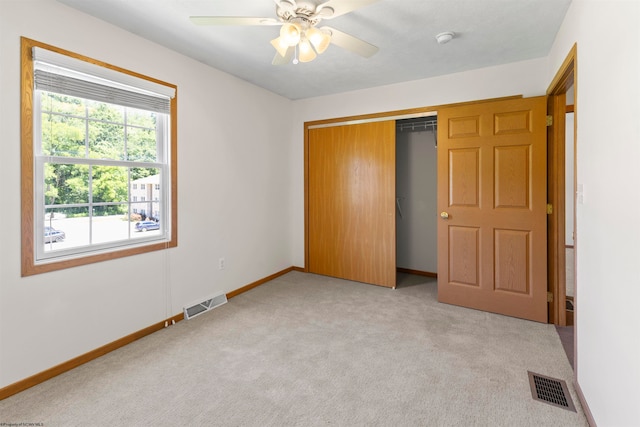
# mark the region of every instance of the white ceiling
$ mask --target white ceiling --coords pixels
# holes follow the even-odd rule
[[[379,47],[379,51],[368,60],[334,45],[312,62],[277,66],[271,65],[275,52],[269,41],[278,36],[279,26],[195,26],[188,16],[213,15],[275,18],[275,1],[268,0],[57,0],[61,3],[82,11],[290,99],[300,99],[426,78],[473,69],[542,57],[548,54],[571,0],[382,0],[322,23],[357,37]],[[450,43],[440,45],[436,42],[435,35],[445,31],[455,32],[456,36]],[[320,4],[326,0],[313,0]]]

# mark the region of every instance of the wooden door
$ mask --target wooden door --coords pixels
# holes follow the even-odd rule
[[[314,273],[395,288],[396,279],[395,212],[395,121],[378,122],[309,129],[308,141],[308,270]]]
[[[546,97],[531,98],[480,103],[438,110],[438,210],[442,212],[438,227],[438,299],[442,302],[547,323],[546,218]]]

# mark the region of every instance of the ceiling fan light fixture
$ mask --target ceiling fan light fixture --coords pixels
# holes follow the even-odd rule
[[[309,62],[314,60],[319,55],[325,52],[331,43],[368,59],[378,51],[378,47],[336,29],[324,26],[317,28],[318,24],[324,19],[333,18],[343,15],[380,0],[272,0],[275,2],[277,19],[261,17],[225,16],[218,15],[210,16],[191,16],[190,19],[194,24],[220,26],[234,25],[239,26],[279,26],[279,36],[270,42],[277,52],[272,59],[272,65],[283,65],[288,63]]]
[[[280,37],[287,46],[294,46],[299,43],[301,35],[300,28],[296,25],[292,23],[284,23],[280,30]]]
[[[283,37],[278,37],[278,38],[271,40],[271,43],[281,57],[285,57],[289,47],[286,42],[281,38]]]
[[[331,41],[331,36],[325,32],[318,29],[314,27],[312,27],[307,30],[306,35],[308,39],[315,49],[318,54],[322,54],[328,47]]]
[[[315,59],[317,55],[316,54],[310,43],[307,39],[302,39],[298,45],[299,53],[298,57],[301,62],[309,62]]]

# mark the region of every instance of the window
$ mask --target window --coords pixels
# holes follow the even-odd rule
[[[22,38],[22,161],[23,169],[22,194],[23,276],[176,246],[177,240],[175,164],[177,125],[175,86],[164,83],[44,44]],[[145,233],[136,232],[135,221],[139,216],[132,213],[157,212],[156,218],[162,218],[159,229]],[[135,192],[139,180],[158,183],[165,191],[159,192],[156,201],[145,201],[145,196]],[[139,189],[146,189],[142,182]]]
[[[155,190],[160,190],[160,184],[155,184]]]

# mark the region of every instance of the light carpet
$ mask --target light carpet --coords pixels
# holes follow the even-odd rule
[[[46,426],[511,426],[587,426],[572,384],[573,373],[553,326],[437,303],[437,282],[429,278],[400,274],[397,290],[293,271],[234,298],[222,306],[188,321],[183,321],[14,396],[0,402],[0,423],[42,423]],[[579,412],[575,413],[532,399],[526,371],[565,380]]]

